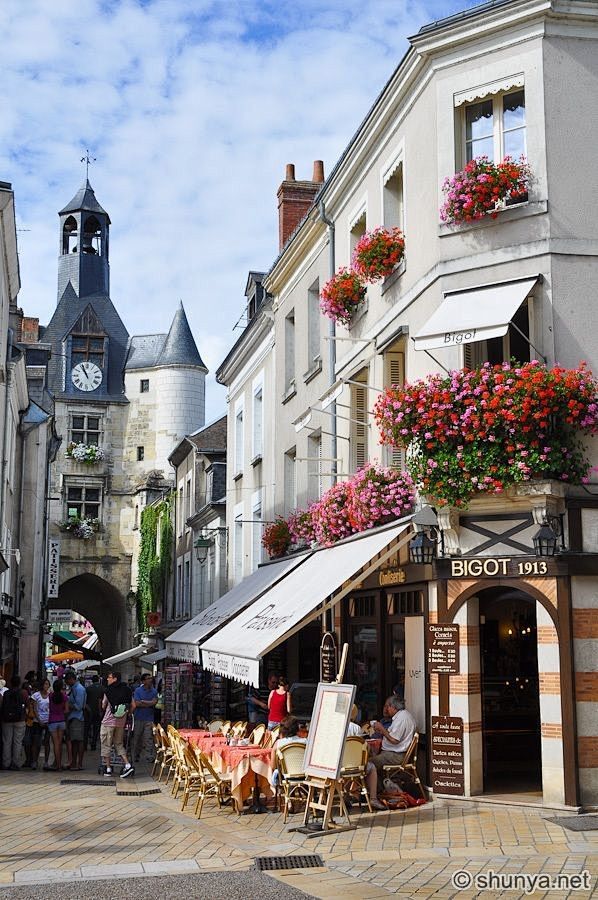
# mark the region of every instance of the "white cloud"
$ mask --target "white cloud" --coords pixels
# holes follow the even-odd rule
[[[167,330],[179,298],[184,302],[201,353],[212,374],[238,335],[232,331],[244,304],[243,292],[248,269],[267,269],[277,253],[276,191],[288,162],[296,162],[298,177],[310,177],[313,159],[324,159],[328,173],[405,51],[406,37],[426,22],[470,4],[468,0],[310,0],[282,4],[275,0],[192,0],[28,0],[3,0],[0,6],[2,96],[0,100],[0,179],[13,182],[18,210],[22,288],[20,302],[28,313],[48,322],[56,302],[57,212],[76,193],[85,175],[79,160],[87,146],[97,159],[89,174],[98,199],[111,216],[111,296],[131,334]],[[208,381],[207,419],[224,410],[224,391]]]

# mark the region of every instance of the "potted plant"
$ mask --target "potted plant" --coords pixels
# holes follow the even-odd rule
[[[87,465],[93,465],[101,461],[105,458],[105,453],[103,449],[94,444],[86,444],[82,442],[79,443],[71,441],[66,448],[65,457]]]
[[[558,366],[549,368],[537,361],[522,364],[509,363],[493,366],[486,364],[476,369],[454,371],[446,375],[437,374],[405,386],[388,388],[378,399],[374,412],[383,443],[407,447],[407,467],[420,492],[429,496],[440,506],[466,507],[471,498],[482,493],[500,493],[513,485],[538,479],[577,483],[586,481],[591,467],[580,435],[598,433],[598,385],[584,363],[571,371]]]
[[[463,170],[445,179],[442,188],[446,198],[440,212],[440,217],[443,222],[450,224],[462,224],[481,219],[488,215],[495,219],[500,209],[500,204],[508,200],[519,201],[526,199],[531,178],[531,170],[523,157],[517,162],[508,157],[498,164],[491,161],[484,155],[470,161]]]
[[[375,282],[389,276],[404,257],[405,241],[402,231],[397,227],[390,228],[378,227],[373,230],[365,233],[360,239],[355,248],[352,260],[352,268],[365,282]]]
[[[320,297],[320,307],[322,312],[335,322],[340,322],[348,326],[353,320],[356,311],[365,299],[366,289],[359,275],[352,270],[342,266],[329,281],[323,287]]]

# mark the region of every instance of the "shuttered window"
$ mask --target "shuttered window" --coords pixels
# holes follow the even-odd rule
[[[262,506],[261,491],[253,495],[252,504],[252,571],[254,571],[262,561],[262,537],[263,533],[262,516]]]
[[[384,386],[389,387],[392,385],[403,386],[405,379],[405,368],[404,353],[396,350],[389,350],[384,355]],[[403,469],[405,465],[405,450],[401,448],[385,445],[384,450],[384,459],[385,465],[394,467],[398,469]]]
[[[351,467],[354,472],[368,461],[368,412],[367,408],[368,398],[368,388],[364,385],[351,384],[351,391],[351,440]],[[361,377],[357,376],[355,380],[366,381],[366,375],[362,373]]]

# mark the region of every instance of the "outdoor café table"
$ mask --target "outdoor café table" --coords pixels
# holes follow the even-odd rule
[[[211,737],[216,736],[207,730],[203,729],[195,729],[186,728],[182,729],[179,729],[179,734],[187,740],[191,741],[193,738],[204,737]]]
[[[193,734],[192,732],[188,732],[185,736],[182,731],[181,734],[192,746],[199,748],[205,754],[210,755],[213,750],[218,747],[227,745],[226,738],[224,735],[216,736],[208,734],[207,736]]]
[[[231,773],[231,792],[234,802],[240,814],[243,810],[244,801],[253,794],[253,805],[246,811],[252,813],[258,813],[267,811],[260,803],[260,793],[270,798],[273,794],[270,781],[272,776],[271,756],[272,748],[264,748],[257,746],[231,746],[223,745],[214,747],[212,751],[212,764],[221,771],[227,771]]]

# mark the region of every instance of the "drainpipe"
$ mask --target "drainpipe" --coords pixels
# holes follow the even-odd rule
[[[5,521],[5,487],[6,465],[7,464],[6,455],[8,420],[8,412],[10,396],[10,391],[12,383],[12,368],[10,362],[12,353],[13,335],[12,329],[9,328],[8,333],[6,356],[6,375],[4,401],[4,418],[3,422],[0,464],[0,542],[4,541],[4,534],[3,525]]]
[[[320,218],[328,228],[329,250],[329,278],[335,274],[335,223],[326,216],[324,200],[320,199],[318,209]],[[331,468],[333,485],[337,480],[337,417],[337,406],[335,400],[331,409],[332,418],[331,437],[331,455],[332,459]],[[329,381],[330,387],[335,381],[336,355],[336,335],[335,322],[330,319],[329,328]]]

